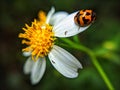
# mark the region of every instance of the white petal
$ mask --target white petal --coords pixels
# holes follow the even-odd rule
[[[56,25],[54,24],[60,23],[61,19],[62,21],[67,15],[68,17],[68,13],[63,11],[59,12],[57,12],[51,17],[50,22],[51,25]]]
[[[50,20],[55,11],[55,8],[53,6],[49,12],[48,11],[46,23],[49,23]]]
[[[54,26],[53,29],[54,34],[55,32],[55,36],[60,37],[69,37],[77,34],[87,29],[90,25],[89,25],[85,27],[81,27],[78,25],[76,25],[74,21],[74,16],[78,13],[76,12],[73,13],[69,15],[63,20],[59,23]]]
[[[33,85],[38,83],[41,79],[45,71],[46,67],[46,62],[45,58],[41,58],[35,62],[31,73],[31,82]]]
[[[31,58],[30,56],[26,61],[24,65],[23,70],[25,74],[29,74],[31,72],[34,62]]]
[[[23,52],[23,55],[26,56],[26,57],[31,55],[31,52]]]
[[[82,66],[77,59],[65,50],[55,45],[54,45],[52,50],[51,51],[48,55],[49,58],[52,64],[60,73],[66,77],[70,78],[74,78],[78,76],[78,74],[77,70],[80,68],[82,68]]]

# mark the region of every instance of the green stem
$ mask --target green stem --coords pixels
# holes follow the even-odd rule
[[[109,89],[110,90],[114,90],[114,88],[111,83],[104,71],[96,58],[95,54],[93,53],[95,52],[91,52],[93,51],[88,48],[80,44],[77,44],[68,39],[63,39],[63,41],[64,41],[68,44],[69,44],[70,47],[84,52],[88,54],[89,55],[91,59],[93,64],[96,68],[103,79],[105,83]]]

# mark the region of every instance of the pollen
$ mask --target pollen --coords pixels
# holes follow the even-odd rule
[[[26,44],[28,46],[25,48],[21,50],[24,52],[31,52],[32,60],[36,61],[39,57],[43,57],[47,55],[50,51],[51,50],[53,45],[54,45],[54,39],[55,41],[54,33],[52,31],[52,26],[48,24],[46,24],[46,16],[44,12],[42,11],[40,11],[38,15],[38,21],[37,19],[33,19],[35,20],[33,21],[31,26],[30,26],[26,24],[25,23],[25,28],[23,28],[24,32],[25,33],[20,33],[19,36],[19,38],[23,38],[22,43],[22,44]]]

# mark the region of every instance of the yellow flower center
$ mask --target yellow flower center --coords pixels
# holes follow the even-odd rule
[[[51,26],[48,24],[46,24],[46,17],[44,12],[40,11],[38,15],[38,19],[40,20],[37,20],[35,19],[31,26],[26,25],[28,24],[24,25],[27,27],[22,29],[26,32],[22,33],[20,33],[19,36],[19,38],[25,38],[22,40],[22,44],[26,44],[27,46],[27,47],[21,50],[24,52],[31,52],[32,58],[35,62],[38,58],[39,57],[43,57],[47,55],[51,49],[54,43],[55,37],[54,38],[54,33],[52,31],[52,26]]]

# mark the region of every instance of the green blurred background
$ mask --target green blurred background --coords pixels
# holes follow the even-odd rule
[[[18,39],[18,34],[23,31],[20,29],[25,26],[23,25],[26,23],[30,24],[37,15],[37,14],[39,10],[43,10],[47,13],[53,5],[56,9],[56,11],[60,11],[63,10],[68,12],[69,13],[82,9],[93,9],[97,14],[97,19],[93,25],[87,30],[79,34],[80,39],[82,44],[86,46],[94,51],[98,57],[97,57],[104,70],[112,83],[116,90],[119,90],[120,86],[120,31],[120,0],[65,0],[1,0],[0,3],[0,90],[74,90],[107,90],[107,88],[104,82],[100,76],[96,69],[91,62],[90,58],[85,54],[86,53],[74,51],[70,49],[67,50],[69,51],[73,54],[80,60],[84,67],[84,69],[79,71],[79,75],[78,78],[72,79],[70,79],[66,78],[57,72],[50,63],[48,59],[47,64],[47,68],[45,74],[40,82],[36,85],[31,85],[29,75],[24,75],[23,71],[23,67],[24,63],[27,58],[22,56],[22,52],[21,51],[22,47],[21,43],[21,39]]]

